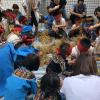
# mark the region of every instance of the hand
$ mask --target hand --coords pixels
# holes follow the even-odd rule
[[[69,12],[72,13],[74,11],[71,9],[69,9]]]
[[[53,29],[53,31],[57,32],[58,30],[58,28],[56,27],[51,28]]]
[[[54,8],[55,10],[59,9],[60,5],[56,6]]]
[[[78,14],[78,15],[81,19],[83,16],[82,14]]]
[[[89,29],[89,30],[93,30],[94,28],[94,26],[90,26]]]
[[[70,63],[68,64],[75,65],[76,61],[76,59],[74,59],[67,62]]]

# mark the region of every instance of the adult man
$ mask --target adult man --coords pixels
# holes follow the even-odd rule
[[[70,17],[70,18],[72,22],[72,24],[76,24],[75,23],[78,18],[82,18],[82,17],[86,16],[86,5],[84,4],[84,0],[78,0],[77,3],[78,4],[76,4],[71,8],[73,9],[70,9],[71,16]]]
[[[31,22],[29,24],[33,26],[34,23],[35,27],[35,33],[39,32],[38,31],[38,27],[39,17],[39,12],[38,14],[39,8],[38,10],[39,2],[41,1],[37,0],[24,0],[23,3],[23,7],[27,16],[30,17],[31,17]]]

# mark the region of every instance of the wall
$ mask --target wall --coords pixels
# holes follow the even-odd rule
[[[87,11],[88,13],[86,14],[90,15],[93,14],[94,10],[97,6],[100,6],[100,0],[85,0],[85,4],[87,5]],[[2,2],[5,8],[11,8],[13,3],[17,3],[19,6],[21,11],[23,12],[22,4],[22,0],[2,0]],[[44,14],[46,14],[46,8],[48,4],[49,6],[49,0],[41,0],[40,11]],[[67,10],[68,12],[68,10],[72,4],[74,4],[78,1],[76,0],[67,0],[68,4],[66,8]]]

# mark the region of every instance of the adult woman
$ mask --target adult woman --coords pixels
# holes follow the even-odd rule
[[[75,76],[65,78],[65,79],[62,86],[61,91],[61,92],[65,94],[66,98],[66,100],[99,100],[100,98],[100,78],[97,76],[96,75],[97,71],[96,62],[94,59],[94,57],[88,54],[81,54],[78,58],[76,62],[76,68],[74,74]]]

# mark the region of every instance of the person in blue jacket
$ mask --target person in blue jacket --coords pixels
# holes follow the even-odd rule
[[[37,91],[37,86],[35,78],[35,76],[32,71],[33,70],[38,70],[40,63],[39,57],[37,55],[33,54],[30,54],[26,56],[25,59],[22,59],[24,60],[18,63],[19,68],[17,68],[14,72],[7,80],[5,93],[4,100],[25,100],[27,97],[29,93],[33,93],[31,94],[36,95]]]
[[[0,97],[4,96],[5,88],[6,80],[12,73],[14,69],[14,62],[16,58],[16,54],[13,44],[9,43],[4,43],[6,44],[2,44],[0,47]]]
[[[38,49],[33,47],[32,44],[34,41],[34,34],[32,34],[32,27],[30,26],[23,26],[22,33],[21,34],[21,38],[22,38],[21,42],[17,43],[15,46],[17,56],[15,64],[16,65],[16,63],[17,63],[25,58],[25,56],[27,56],[29,54],[34,53],[32,54],[37,54],[38,56],[39,50]],[[15,67],[16,67],[16,66],[15,66]]]

